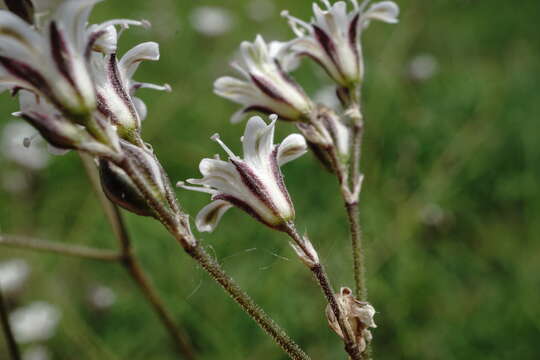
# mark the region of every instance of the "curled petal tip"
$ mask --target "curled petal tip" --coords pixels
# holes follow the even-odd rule
[[[176,187],[177,187],[181,188],[185,186],[185,182],[183,181],[179,181],[176,183]]]
[[[145,19],[141,19],[140,22],[142,27],[146,29],[152,28],[151,27],[152,25],[150,21]]]
[[[276,114],[271,114],[269,117],[270,121],[272,121],[273,122],[278,120],[278,115]]]
[[[24,112],[18,111],[17,112],[13,112],[11,115],[15,117],[22,117],[23,113]]]
[[[285,18],[289,17],[290,13],[288,10],[282,10],[280,14],[281,16]]]
[[[209,138],[214,141],[219,141],[220,139],[220,137],[219,133],[216,133],[214,134]]]
[[[163,85],[163,90],[167,92],[172,92],[172,86],[170,84],[166,83],[164,84]]]

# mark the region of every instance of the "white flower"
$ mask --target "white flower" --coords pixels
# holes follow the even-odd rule
[[[414,80],[423,81],[427,80],[431,78],[438,72],[439,68],[439,64],[437,60],[433,55],[429,54],[419,54],[412,59],[409,64],[409,74]]]
[[[270,18],[274,15],[275,7],[275,3],[271,0],[251,0],[247,5],[247,9],[248,15],[251,19],[255,21],[262,22]]]
[[[119,142],[115,127],[106,120],[95,116],[92,133],[86,128],[70,121],[45,99],[33,93],[23,90],[19,90],[19,98],[21,111],[17,113],[12,114],[23,118],[35,128],[48,143],[58,149],[76,149],[89,152],[97,156],[108,156],[113,155],[119,148]]]
[[[214,6],[201,6],[194,9],[190,18],[192,26],[196,31],[205,35],[213,37],[221,35],[231,30],[234,23],[232,15],[226,10],[220,7]]]
[[[279,146],[273,144],[275,123],[278,116],[271,116],[272,122],[268,125],[259,117],[253,117],[248,121],[242,141],[243,145],[244,160],[237,156],[223,143],[216,134],[211,138],[220,144],[229,156],[229,161],[220,160],[219,157],[212,159],[207,158],[202,160],[199,166],[203,179],[190,179],[186,181],[202,187],[188,186],[181,182],[177,185],[184,188],[211,194],[213,202],[202,209],[197,216],[196,221],[197,228],[201,231],[212,232],[217,225],[224,213],[233,206],[240,208],[264,224],[281,231],[286,222],[293,220],[295,215],[294,208],[284,182],[280,167],[304,154],[307,150],[305,139],[299,134],[288,135]]]
[[[313,59],[322,66],[333,80],[343,87],[349,87],[361,82],[363,78],[364,68],[360,38],[362,30],[369,25],[371,20],[377,20],[389,23],[396,23],[399,12],[398,6],[392,1],[384,1],[374,4],[366,10],[369,0],[364,1],[360,6],[356,0],[351,0],[353,10],[348,13],[346,1],[337,1],[332,5],[329,0],[320,0],[324,5],[325,9],[321,9],[317,3],[313,4],[314,17],[310,24],[292,16],[286,10],[281,14],[288,19],[291,26],[298,38],[291,46],[291,50],[299,56],[307,56]]]
[[[50,352],[45,346],[41,345],[33,345],[25,350],[22,355],[22,360],[50,360],[51,356]]]
[[[0,289],[4,294],[10,295],[18,293],[22,288],[26,282],[28,278],[30,272],[30,268],[26,261],[19,259],[15,259],[0,263]]]
[[[92,142],[106,148],[106,151],[96,151],[95,155],[102,155],[114,153],[119,150],[116,131],[109,119],[101,119],[96,111],[98,104],[94,75],[90,67],[90,62],[95,52],[110,54],[116,53],[117,32],[114,26],[119,25],[125,28],[131,25],[147,26],[146,22],[121,19],[108,21],[97,25],[88,25],[87,21],[93,6],[102,0],[66,0],[51,13],[35,17],[27,22],[10,11],[0,10],[0,87],[21,94],[21,110],[18,114],[30,122],[52,144],[64,149],[75,148],[88,151],[94,144],[86,146],[86,142]]]
[[[105,286],[96,286],[91,288],[88,295],[88,299],[92,307],[97,310],[105,310],[109,308],[115,304],[116,300],[116,295],[114,291],[110,288]]]
[[[56,332],[57,327],[61,317],[60,310],[54,306],[44,302],[35,302],[25,307],[17,309],[10,314],[10,322],[17,342],[23,344],[48,340],[53,337]]]
[[[294,66],[287,55],[286,49],[288,45],[283,43],[275,43],[267,44],[260,34],[253,43],[245,42],[241,43],[241,59],[232,65],[245,78],[242,80],[228,76],[219,78],[214,85],[214,90],[216,94],[242,105],[242,109],[234,115],[232,121],[236,122],[242,119],[243,114],[250,111],[260,111],[270,114],[275,113],[286,120],[299,121],[308,119],[313,108],[312,102],[302,89],[287,73],[288,69]]]
[[[3,156],[20,166],[26,169],[37,171],[43,169],[48,165],[50,157],[46,150],[45,142],[40,138],[34,140],[34,137],[39,136],[34,128],[27,124],[19,121],[12,121],[7,123],[3,130],[0,145],[0,150]]]
[[[141,62],[145,60],[154,61],[160,60],[159,45],[154,42],[144,42],[129,50],[118,62],[116,53],[106,54],[94,52],[91,59],[93,78],[96,86],[98,115],[105,118],[117,127],[117,131],[120,137],[131,141],[134,134],[140,132],[141,120],[145,119],[147,112],[146,104],[140,99],[134,96],[136,90],[143,88],[150,88],[158,90],[170,91],[170,85],[159,86],[152,84],[136,82],[132,78]]]
[[[51,18],[43,24],[32,26],[13,13],[0,10],[0,83],[6,87],[23,88],[44,97],[64,113],[76,116],[84,116],[95,108],[96,100],[93,83],[88,68],[88,58],[92,49],[107,33],[106,29],[111,25],[117,23],[126,24],[141,23],[124,20],[107,22],[98,26],[87,27],[87,20],[92,8],[99,0],[68,0],[58,7]]]

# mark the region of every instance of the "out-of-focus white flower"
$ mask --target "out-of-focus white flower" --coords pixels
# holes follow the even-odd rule
[[[228,76],[217,79],[214,85],[214,90],[216,94],[242,105],[242,109],[233,116],[232,121],[237,122],[241,120],[246,112],[253,111],[260,111],[270,114],[277,114],[284,119],[294,121],[300,121],[308,119],[314,106],[301,87],[287,74],[287,69],[295,65],[290,63],[290,58],[286,54],[287,44],[276,42],[267,44],[259,34],[253,43],[245,41],[241,45],[241,58],[232,66],[245,78],[242,80]]]
[[[409,66],[409,75],[415,80],[424,81],[429,79],[436,75],[439,69],[439,64],[437,60],[433,55],[429,54],[420,54],[411,59]]]
[[[32,170],[40,170],[44,168],[48,165],[50,158],[43,140],[32,126],[20,121],[14,121],[9,123],[4,127],[0,144],[1,155],[11,161],[22,167]]]
[[[56,307],[45,302],[35,302],[25,307],[17,309],[10,314],[10,322],[17,342],[23,344],[48,340],[55,335],[61,316],[60,310]]]
[[[253,20],[260,22],[267,20],[272,17],[275,11],[275,3],[271,0],[252,0],[248,2],[247,7],[248,16]]]
[[[199,231],[210,232],[214,230],[224,213],[233,206],[240,208],[259,221],[270,227],[281,230],[287,222],[294,219],[295,213],[293,205],[284,183],[280,167],[304,154],[307,150],[305,139],[299,134],[288,135],[279,146],[273,144],[276,116],[271,116],[272,122],[268,125],[259,117],[253,117],[248,121],[242,141],[243,145],[244,160],[237,156],[222,142],[216,134],[211,138],[219,143],[229,156],[229,161],[220,160],[218,156],[213,159],[206,158],[202,160],[199,166],[203,179],[190,179],[186,182],[200,186],[188,186],[181,182],[177,185],[183,188],[210,194],[213,201],[199,212],[196,219],[196,224]]]
[[[426,225],[433,226],[437,226],[441,225],[444,221],[446,217],[446,213],[444,209],[438,204],[434,203],[428,203],[421,209],[420,214],[420,220]]]
[[[24,286],[27,280],[30,273],[30,268],[27,262],[21,259],[15,259],[0,263],[0,288],[3,293],[10,295],[18,293]]]
[[[201,6],[195,8],[191,14],[190,18],[192,26],[196,31],[205,35],[213,37],[222,35],[231,30],[234,24],[234,20],[229,11],[221,7],[215,6]]]
[[[2,189],[9,193],[16,194],[21,193],[28,189],[30,185],[26,173],[20,169],[10,169],[8,170],[3,170],[0,174],[0,178]]]
[[[51,356],[50,352],[45,346],[41,345],[33,345],[25,350],[22,355],[22,360],[50,360]]]
[[[348,13],[346,1],[338,1],[333,4],[328,0],[321,0],[325,9],[321,9],[317,3],[313,4],[314,17],[310,24],[290,15],[288,11],[283,11],[282,16],[286,17],[298,39],[291,45],[291,50],[300,56],[307,56],[313,59],[324,68],[331,78],[343,87],[349,87],[358,84],[363,80],[364,68],[360,38],[363,29],[367,27],[372,20],[377,20],[389,23],[396,23],[399,12],[398,6],[392,1],[383,1],[372,5],[368,8],[369,0],[364,1],[360,6],[356,0],[351,0],[352,11]]]
[[[105,286],[96,286],[91,288],[88,295],[88,299],[91,306],[97,310],[105,310],[109,308],[115,304],[116,300],[116,295],[114,291],[110,288]]]

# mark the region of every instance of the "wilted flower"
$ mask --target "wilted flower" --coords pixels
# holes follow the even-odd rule
[[[142,216],[156,216],[155,212],[149,206],[145,197],[129,175],[120,167],[107,160],[101,159],[99,163],[99,168],[102,187],[105,194],[111,201],[129,211]],[[120,144],[123,153],[134,163],[152,193],[153,198],[165,204],[167,203],[167,192],[168,180],[159,162],[155,157],[151,150],[144,147],[136,146],[121,139]]]
[[[223,215],[229,208],[236,206],[266,225],[281,230],[285,223],[294,219],[295,211],[288,192],[284,184],[280,167],[306,153],[306,143],[304,138],[298,134],[289,135],[280,145],[274,145],[273,141],[276,116],[271,116],[272,122],[268,125],[259,117],[252,117],[248,123],[242,140],[243,146],[244,160],[237,156],[220,140],[217,134],[211,138],[220,144],[229,156],[229,161],[207,158],[202,160],[199,167],[204,178],[186,180],[192,184],[201,185],[201,187],[187,186],[181,181],[178,185],[186,189],[208,193],[212,195],[212,202],[200,211],[196,219],[196,224],[199,231],[212,232]]]
[[[372,5],[366,10],[369,0],[364,1],[360,6],[356,0],[351,0],[352,11],[347,12],[347,5],[345,1],[338,1],[332,5],[329,0],[321,0],[326,9],[321,9],[317,3],[313,4],[314,17],[310,24],[288,14],[287,10],[281,14],[287,18],[294,32],[298,38],[291,44],[291,50],[299,56],[309,56],[322,66],[332,79],[337,82],[340,86],[349,87],[359,83],[363,80],[364,66],[360,38],[362,30],[369,25],[371,20],[378,20],[389,23],[396,23],[399,12],[398,6],[392,1],[383,1]]]
[[[10,295],[18,293],[23,287],[25,283],[28,278],[30,272],[30,268],[26,261],[19,259],[15,259],[0,263],[0,289],[4,294]]]
[[[241,57],[238,63],[233,63],[233,67],[246,79],[242,80],[232,77],[221,77],[214,83],[214,90],[216,94],[242,105],[242,109],[233,116],[232,121],[237,122],[241,120],[244,113],[251,111],[259,111],[269,114],[277,114],[285,120],[300,121],[308,119],[314,106],[301,87],[287,74],[287,70],[294,65],[290,63],[291,58],[287,54],[286,50],[287,44],[275,42],[269,44],[259,35],[253,43],[245,42],[241,43]]]
[[[372,335],[368,328],[375,328],[377,327],[373,320],[375,313],[375,309],[368,303],[357,300],[352,294],[351,289],[344,287],[340,289],[340,293],[336,294],[336,299],[340,308],[349,324],[355,336],[355,341],[358,346],[360,353],[364,352],[368,343],[372,340]],[[326,315],[330,326],[340,337],[344,338],[344,335],[333,311],[329,304],[326,309]]]
[[[10,314],[10,320],[15,338],[18,342],[22,344],[48,340],[54,335],[61,317],[60,310],[54,306],[44,302],[35,302],[25,307],[17,309]]]
[[[231,29],[234,21],[232,16],[225,8],[214,6],[202,6],[194,9],[191,15],[191,22],[194,29],[199,32],[207,36],[217,36],[222,35]]]

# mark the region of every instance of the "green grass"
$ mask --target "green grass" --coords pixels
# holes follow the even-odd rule
[[[361,215],[367,250],[370,300],[377,309],[374,349],[375,359],[539,359],[540,324],[540,199],[538,188],[540,169],[539,115],[540,111],[540,45],[538,41],[538,1],[398,0],[403,9],[399,25],[373,24],[366,33],[364,45],[368,71],[364,104],[367,127],[363,165],[366,176],[362,198]],[[131,29],[122,37],[122,52],[141,40],[155,40],[161,43],[162,60],[157,64],[144,64],[136,79],[172,83],[173,94],[142,92],[150,113],[144,124],[144,137],[152,143],[173,181],[197,176],[199,159],[219,151],[209,136],[216,132],[237,149],[243,126],[227,122],[236,106],[212,94],[212,82],[220,75],[231,73],[228,64],[240,41],[262,34],[268,39],[286,39],[291,34],[278,12],[284,7],[306,19],[310,10],[309,2],[277,0],[275,14],[263,24],[250,21],[244,10],[249,0],[231,0],[221,4],[235,14],[235,29],[214,40],[195,33],[189,23],[190,9],[213,1],[134,0],[129,2],[108,0],[96,8],[95,20],[115,17],[146,18],[156,25],[150,31]],[[63,307],[63,317],[59,332],[49,344],[55,359],[70,360],[148,359],[159,360],[176,359],[165,332],[121,267],[1,248],[0,259],[24,257],[32,264],[32,277],[19,303],[43,299]],[[236,209],[226,214],[216,233],[200,235],[227,270],[316,359],[344,358],[339,340],[328,328],[324,315],[324,302],[306,270],[294,257],[285,237],[264,228]],[[204,359],[285,359],[284,355],[180,249],[155,221],[126,215],[137,251],[178,322],[186,326]],[[32,235],[52,240],[111,248],[116,244],[75,153],[54,159],[28,194],[11,195],[0,190],[0,232]],[[286,180],[297,209],[299,228],[307,230],[318,248],[336,286],[352,286],[351,259],[344,212],[333,180],[309,154],[285,167]],[[114,288],[118,296],[117,304],[105,314],[93,314],[84,301],[86,289],[97,282]],[[407,74],[408,62],[419,53],[431,53],[439,62],[439,73],[425,82],[412,81]],[[329,81],[306,62],[296,76],[311,94]],[[209,200],[205,195],[178,191],[183,206],[193,215]],[[0,100],[4,124],[17,104],[5,94]],[[443,219],[434,226],[425,221],[425,213],[433,207],[442,209]],[[295,129],[287,124],[279,124],[279,139]],[[0,157],[1,172],[13,166]],[[6,358],[4,345],[0,341],[0,359]]]

